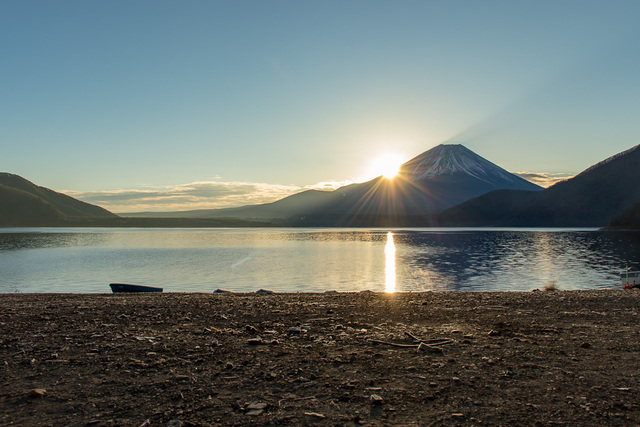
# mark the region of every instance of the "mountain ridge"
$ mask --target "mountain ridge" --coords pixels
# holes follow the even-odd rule
[[[518,195],[518,201],[510,200],[513,194],[505,193],[489,193],[442,212],[439,217],[444,224],[452,226],[467,226],[482,225],[505,226],[592,227],[604,227],[640,200],[640,186],[632,185],[640,181],[640,144],[629,149],[609,157],[597,163],[570,179],[559,182],[541,192],[525,195]],[[484,212],[477,215],[473,212]]]

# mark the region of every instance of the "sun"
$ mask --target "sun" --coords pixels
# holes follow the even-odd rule
[[[373,175],[378,176],[382,175],[385,179],[392,179],[397,176],[400,170],[403,160],[399,155],[391,153],[387,153],[377,157],[372,161],[371,166],[371,170]]]

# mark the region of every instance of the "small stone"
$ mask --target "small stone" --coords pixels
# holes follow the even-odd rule
[[[383,403],[384,401],[384,400],[381,396],[376,394],[372,394],[370,397],[371,403],[374,404],[378,405]]]
[[[30,392],[30,396],[35,398],[44,396],[47,392],[46,389],[34,389]]]
[[[274,294],[275,292],[275,291],[268,289],[260,289],[255,293],[266,294]]]
[[[417,352],[423,352],[429,354],[443,354],[444,352],[442,348],[431,346],[424,343],[420,343],[420,344],[417,348]]]
[[[246,413],[247,416],[259,416],[263,414],[264,412],[264,410],[251,410]]]
[[[263,402],[252,402],[252,403],[248,405],[246,409],[249,411],[254,410],[265,410],[268,406],[268,404]]]
[[[592,345],[588,342],[584,342],[580,344],[580,347],[583,348],[590,348],[591,346]]]
[[[254,333],[252,334],[258,333],[258,329],[251,325],[246,325],[244,330],[250,333]]]
[[[247,344],[250,345],[261,345],[265,344],[265,343],[262,338],[258,338],[260,337],[256,338],[252,338],[248,340],[247,339]]]
[[[305,415],[308,416],[319,419],[325,419],[326,417],[326,416],[320,413],[312,412],[305,412]]]
[[[215,293],[230,294],[234,294],[235,292],[231,290],[225,289],[216,289],[216,290],[212,292]]]
[[[492,330],[488,332],[488,335],[491,336],[499,336],[500,334],[500,332],[495,330]]]

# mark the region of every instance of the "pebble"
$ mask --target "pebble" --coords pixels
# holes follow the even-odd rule
[[[253,402],[247,406],[246,410],[250,411],[253,410],[265,410],[268,406],[268,404],[263,402]]]
[[[592,345],[588,342],[584,342],[580,344],[580,347],[583,348],[590,348],[591,346]]]
[[[326,417],[326,416],[320,413],[314,412],[305,412],[305,415],[308,416],[313,417],[319,419],[325,419]]]
[[[384,400],[381,396],[376,394],[372,394],[370,397],[372,404],[381,404],[385,401]]]
[[[46,389],[34,389],[30,392],[30,396],[33,397],[40,397],[44,396],[47,392]]]
[[[260,345],[265,344],[265,343],[262,338],[258,338],[252,338],[247,340],[247,344],[252,345]]]
[[[418,352],[424,352],[430,354],[443,354],[444,352],[442,348],[427,345],[421,342],[417,349]]]

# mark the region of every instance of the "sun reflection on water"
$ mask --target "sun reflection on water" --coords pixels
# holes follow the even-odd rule
[[[393,237],[393,233],[389,232],[387,234],[387,240],[385,248],[385,292],[392,293],[396,291],[396,260],[395,256],[396,250]]]

